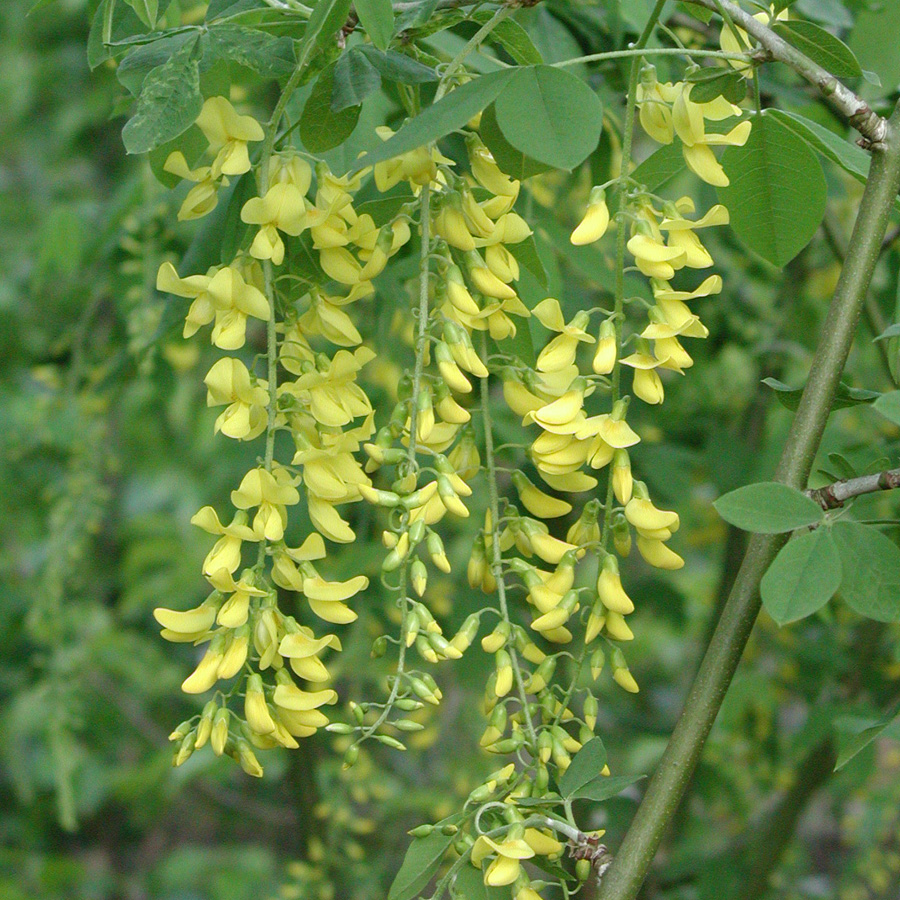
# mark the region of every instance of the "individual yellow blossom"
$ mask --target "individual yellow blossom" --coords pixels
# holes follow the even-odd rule
[[[485,858],[492,854],[497,854],[484,873],[485,884],[492,887],[501,887],[515,882],[520,873],[520,860],[533,858],[536,852],[523,838],[509,839],[499,843],[482,834],[476,841],[472,849],[471,858],[473,865],[480,866]]]
[[[584,217],[572,233],[570,239],[573,245],[580,246],[595,242],[601,239],[609,228],[610,216],[603,188],[595,187],[591,192]]]
[[[218,198],[217,193],[219,183],[213,175],[211,167],[202,166],[192,170],[181,151],[174,151],[167,158],[163,166],[164,170],[184,180],[195,183],[186,196],[177,215],[178,221],[188,221],[201,218],[216,208]],[[221,184],[227,184],[227,180],[223,179]]]
[[[736,55],[748,52],[751,48],[750,40],[746,31],[737,26],[733,26],[725,21],[720,33],[720,46],[723,52]],[[750,63],[737,60],[728,60],[729,65],[741,73],[747,78],[752,77],[752,67]],[[763,11],[756,14],[752,17],[763,24],[767,25],[771,22],[774,12],[774,7],[770,6],[769,11]],[[776,20],[788,20],[790,11],[786,8],[780,11],[775,17]]]
[[[285,249],[280,233],[296,236],[300,235],[307,226],[307,215],[303,195],[294,184],[287,182],[280,182],[271,186],[263,197],[250,198],[244,205],[241,211],[241,218],[244,223],[260,226],[250,248],[250,254],[257,259],[271,259],[275,265],[282,265]]]
[[[589,315],[584,311],[579,311],[567,325],[564,320],[559,301],[553,298],[547,298],[539,303],[532,312],[548,330],[560,333],[550,341],[538,356],[536,366],[539,371],[557,371],[569,367],[574,362],[579,342],[594,343],[595,339],[584,330],[589,322]]]
[[[621,615],[627,615],[634,611],[634,604],[622,587],[619,573],[618,564],[614,556],[610,554],[605,557],[597,583],[598,597],[608,611]]]
[[[237,175],[249,171],[250,165],[247,143],[264,140],[264,133],[262,127],[253,117],[238,115],[229,101],[225,97],[217,96],[206,100],[196,121],[216,156],[211,168],[214,177],[218,177],[219,173],[227,175]]]
[[[656,370],[660,365],[660,360],[650,353],[644,344],[639,343],[637,351],[621,360],[622,364],[632,367],[635,371],[632,388],[635,395],[645,402],[651,404],[659,404],[663,402],[664,396],[664,389],[660,378]]]
[[[230,525],[224,526],[212,506],[204,506],[190,520],[192,524],[211,534],[220,535],[219,539],[207,555],[202,566],[203,573],[208,575],[222,568],[232,574],[239,568],[241,560],[241,549],[243,541],[257,541],[258,539],[253,529],[249,527],[247,514],[241,510],[236,513]]]
[[[248,440],[257,436],[265,430],[268,420],[267,406],[269,398],[265,383],[253,379],[243,362],[234,358],[226,357],[217,361],[206,375],[204,382],[208,389],[207,406],[228,405],[226,410],[216,419],[215,430],[235,439]]]
[[[289,471],[278,465],[271,472],[263,468],[251,469],[244,477],[239,488],[231,493],[232,502],[237,509],[257,509],[253,522],[253,528],[256,533],[270,541],[282,540],[287,520],[286,506],[298,504],[300,497]]]

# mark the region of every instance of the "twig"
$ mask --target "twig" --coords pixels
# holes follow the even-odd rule
[[[686,1],[719,13],[719,6],[732,18],[734,22],[759,42],[769,58],[782,62],[818,88],[829,105],[849,122],[862,136],[860,143],[866,150],[882,144],[887,133],[887,121],[872,110],[867,103],[829,72],[814,62],[782,38],[766,25],[758,21],[730,0],[688,0]]]
[[[878,473],[850,479],[844,479],[823,487],[806,491],[807,495],[827,510],[838,508],[852,498],[875,492],[900,488],[900,467]]]

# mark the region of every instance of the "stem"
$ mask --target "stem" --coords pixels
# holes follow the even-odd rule
[[[838,508],[851,499],[866,494],[887,490],[897,489],[900,485],[900,467],[878,473],[850,479],[844,479],[818,489],[805,492],[826,510]]]
[[[483,41],[498,24],[510,15],[512,11],[512,7],[502,6],[494,14],[473,36],[450,62],[444,71],[433,102],[437,103],[444,95],[449,87],[450,79],[461,66],[465,59],[480,46]]]
[[[839,224],[831,210],[827,210],[823,219],[822,227],[827,242],[838,262],[843,265],[846,258],[846,241]],[[866,323],[874,339],[882,334],[889,325],[878,302],[874,297],[867,293],[863,314]],[[887,342],[875,340],[874,342],[880,358],[881,363],[890,384],[894,382]]]
[[[728,16],[738,25],[759,42],[769,57],[785,64],[819,89],[827,103],[864,137],[868,145],[876,145],[885,140],[887,133],[887,121],[875,113],[864,100],[848,88],[833,75],[784,40],[770,28],[755,19],[730,0],[686,0],[689,2]]]
[[[600,892],[601,900],[634,900],[694,769],[760,610],[759,582],[785,541],[785,536],[754,535],[679,721]],[[822,337],[774,479],[797,488],[805,487],[847,358],[900,182],[900,103],[886,127],[885,140],[873,148],[873,162],[849,245],[846,260],[822,330]]]
[[[499,494],[497,486],[489,392],[489,376],[485,376],[481,381],[481,408],[485,437],[486,472],[487,476],[491,517],[491,568],[497,587],[501,616],[508,627],[510,623],[499,535]],[[515,646],[511,642],[507,648],[510,658],[518,695],[529,736],[532,742],[532,753],[537,754],[537,735],[530,713],[522,674]],[[482,353],[487,358],[487,333],[482,331]]]
[[[690,58],[696,57],[750,62],[754,58],[749,54],[735,54],[722,51],[713,51],[705,49],[675,48],[657,48],[645,49],[640,42],[633,48],[624,50],[610,51],[573,58],[550,64],[554,67],[562,68],[578,64],[624,58],[642,57],[651,55],[660,56],[684,56]]]

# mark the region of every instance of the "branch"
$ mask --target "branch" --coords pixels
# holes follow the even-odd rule
[[[808,495],[826,510],[842,507],[846,501],[859,496],[880,491],[897,489],[900,485],[900,467],[878,473],[850,479],[844,479],[818,489],[805,491]]]
[[[868,149],[876,147],[884,141],[887,133],[887,121],[872,110],[866,102],[825,69],[814,62],[768,27],[755,19],[730,0],[687,0],[687,2],[704,7],[714,12],[725,11],[737,25],[758,41],[766,53],[767,57],[784,63],[819,89],[827,103],[842,116],[862,135],[861,145]]]
[[[754,535],[680,718],[662,758],[615,859],[601,886],[600,900],[634,900],[693,773],[760,610],[759,583],[785,541],[784,535]],[[884,139],[873,146],[873,160],[841,275],[823,327],[815,358],[775,474],[775,480],[796,488],[804,488],[814,461],[846,360],[854,339],[858,320],[880,251],[892,207],[900,185],[900,103],[885,130]]]

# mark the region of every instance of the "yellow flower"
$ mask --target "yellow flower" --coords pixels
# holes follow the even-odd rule
[[[492,854],[497,854],[484,873],[484,884],[493,887],[499,887],[511,884],[517,879],[520,871],[520,861],[535,856],[535,850],[522,838],[508,840],[498,843],[482,834],[473,845],[471,858],[474,865],[480,866],[484,858]]]
[[[285,249],[279,232],[294,236],[300,235],[307,226],[307,213],[303,195],[293,183],[280,182],[271,186],[264,196],[249,199],[244,205],[241,212],[241,218],[245,223],[261,226],[250,247],[250,254],[257,259],[271,259],[276,266],[283,262]]]
[[[595,242],[601,239],[608,229],[610,217],[605,198],[605,192],[602,188],[594,187],[591,192],[587,208],[584,217],[571,235],[570,240],[573,245],[580,246]]]
[[[208,389],[207,406],[228,405],[226,410],[216,419],[215,430],[235,439],[248,440],[255,438],[265,430],[268,420],[267,406],[269,398],[265,383],[252,378],[245,365],[238,359],[227,357],[217,361],[206,375],[204,382]]]
[[[179,221],[193,220],[205,216],[217,206],[217,192],[219,184],[213,175],[210,166],[205,166],[191,169],[181,151],[174,151],[167,158],[163,166],[164,171],[171,173],[182,179],[196,183],[184,199],[177,215]],[[227,184],[227,179],[223,179],[221,184]]]
[[[229,101],[225,97],[217,96],[206,99],[196,122],[209,143],[211,150],[217,154],[211,168],[214,178],[220,174],[235,175],[249,171],[250,165],[247,143],[264,140],[264,130],[253,117],[238,115]]]
[[[239,488],[231,493],[231,501],[237,509],[258,508],[253,521],[253,528],[257,535],[264,537],[270,541],[282,540],[287,520],[286,506],[298,504],[300,498],[292,477],[284,468],[277,466],[270,472],[263,468],[251,469],[244,477]]]
[[[537,360],[536,366],[539,371],[559,371],[573,365],[579,342],[594,343],[595,339],[584,330],[590,321],[587,312],[579,311],[567,325],[564,320],[559,301],[553,298],[546,298],[534,308],[533,313],[548,330],[559,332],[559,336],[552,339],[542,351]]]
[[[236,513],[230,525],[223,526],[212,506],[204,506],[192,518],[190,523],[209,533],[221,536],[205,558],[202,568],[203,574],[210,574],[221,569],[233,574],[241,564],[241,547],[243,541],[257,541],[258,539],[254,531],[249,527],[247,514],[242,511]]]

